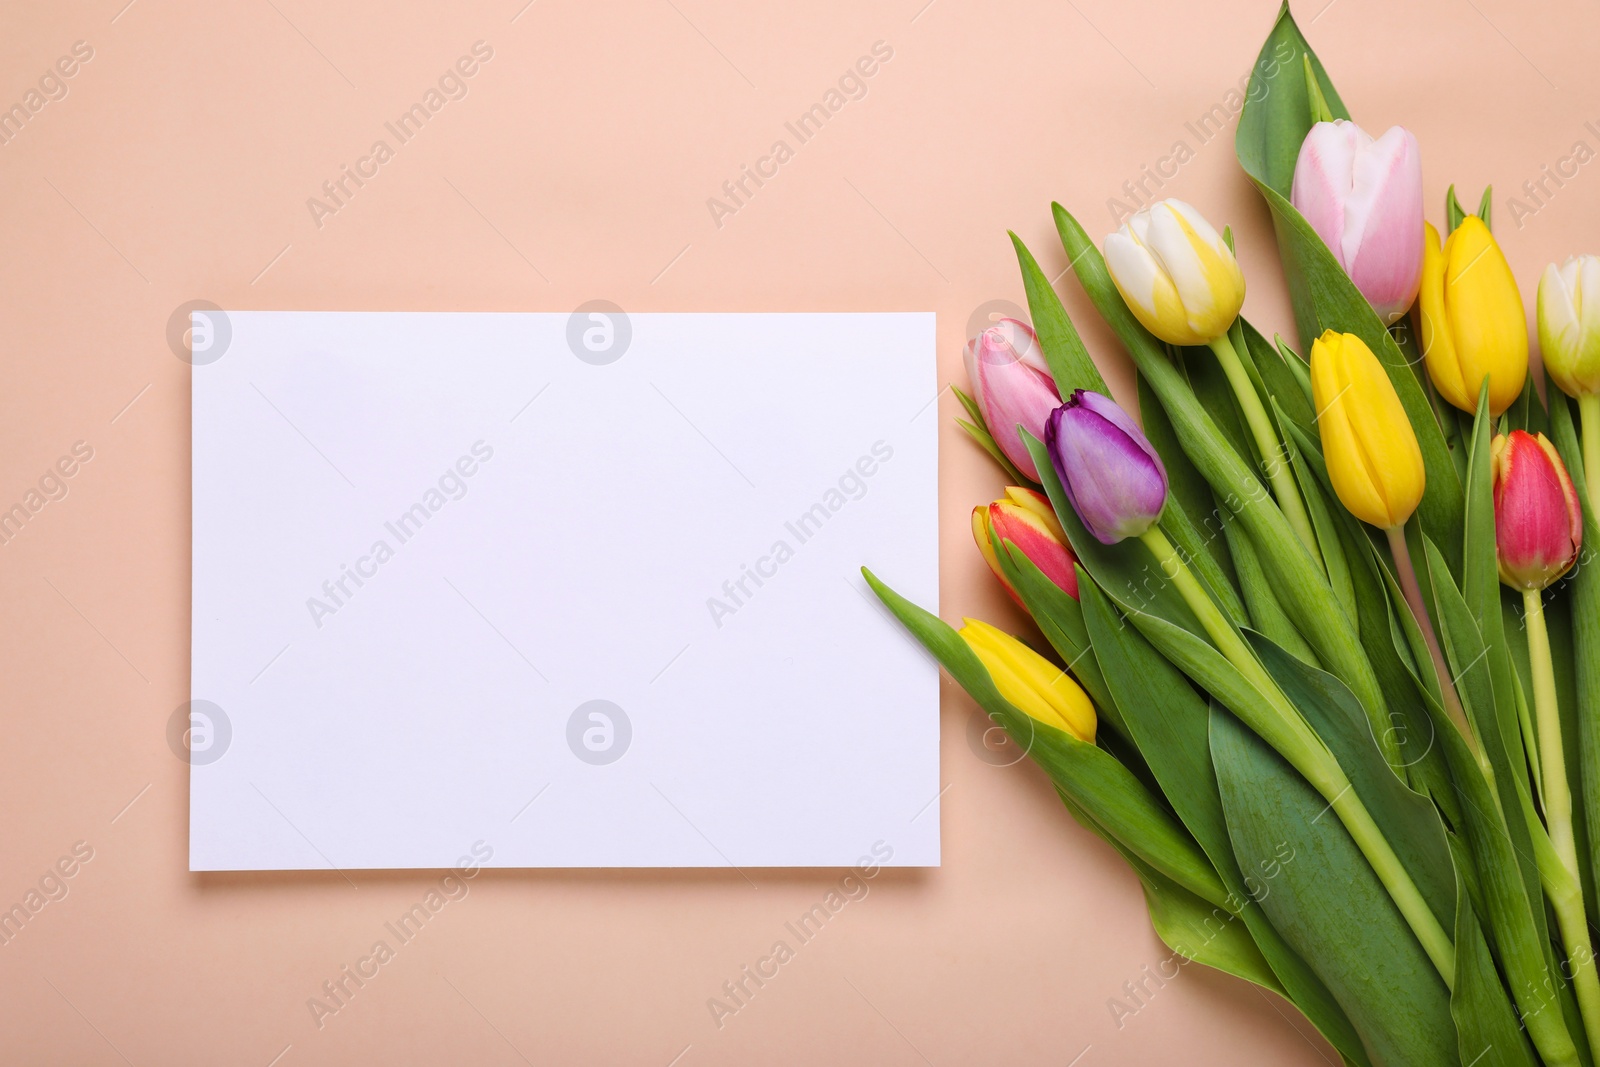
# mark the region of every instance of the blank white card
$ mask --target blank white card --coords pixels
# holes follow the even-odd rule
[[[470,855],[489,866],[840,866],[870,854],[895,866],[939,863],[937,668],[877,602],[858,573],[863,564],[919,604],[937,606],[937,388],[933,314],[628,314],[599,303],[569,314],[196,312],[193,384],[193,536],[190,869],[445,868]]]

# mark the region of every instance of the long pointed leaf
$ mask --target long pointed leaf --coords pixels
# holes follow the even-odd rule
[[[1062,398],[1080,387],[1109,395],[1109,389],[1067,314],[1061,301],[1029,250],[1015,233],[1010,233],[1021,269],[1032,323],[1044,355]]]
[[[1304,59],[1309,59],[1329,103],[1339,117],[1347,117],[1329,78],[1297,27],[1285,4],[1254,68],[1236,138],[1236,155],[1271,209],[1285,277],[1288,281],[1303,350],[1309,350],[1313,340],[1327,329],[1358,335],[1382,362],[1416,432],[1427,472],[1425,493],[1419,511],[1425,531],[1445,550],[1453,569],[1460,567],[1462,492],[1458,474],[1433,411],[1412,370],[1383,323],[1351,281],[1328,247],[1289,201],[1295,159],[1311,123],[1305,88]]]
[[[1455,932],[1457,969],[1455,986],[1452,992],[1451,1009],[1458,1031],[1458,1045],[1462,1062],[1478,1067],[1537,1067],[1537,1061],[1502,985],[1472,908],[1464,907],[1459,910]]]
[[[1212,710],[1209,739],[1232,839],[1241,865],[1275,864],[1276,877],[1261,903],[1274,925],[1327,985],[1356,1027],[1374,1063],[1400,1065],[1450,1065],[1459,1063],[1447,989],[1382,886],[1337,819],[1326,817],[1326,802],[1286,766],[1268,746],[1225,711]]]
[[[1146,862],[1193,893],[1218,906],[1226,906],[1229,898],[1212,864],[1179,821],[1129,770],[1102,749],[1026,716],[1001,695],[981,661],[952,627],[893,591],[864,567],[863,576],[883,603],[985,711],[1003,727],[1074,801]]]
[[[1208,738],[1208,708],[1181,673],[1155,651],[1138,631],[1124,626],[1105,597],[1085,576],[1081,584],[1084,619],[1098,659],[1119,704],[1128,709],[1128,725],[1170,803],[1210,858],[1235,901],[1262,954],[1282,981],[1285,992],[1340,1052],[1355,1060],[1362,1057],[1361,1045],[1349,1021],[1325,987],[1277,933],[1254,899],[1263,871],[1240,872],[1234,856],[1210,758]]]

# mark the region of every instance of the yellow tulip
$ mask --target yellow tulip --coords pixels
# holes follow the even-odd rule
[[[1423,349],[1427,370],[1437,390],[1450,404],[1471,414],[1476,411],[1479,391],[1486,376],[1489,381],[1489,410],[1497,417],[1521,395],[1528,371],[1528,339],[1525,314],[1516,281],[1496,241],[1481,219],[1469,215],[1442,245],[1433,225],[1425,223],[1424,265],[1419,300]]]
[[[1420,502],[1425,486],[1425,470],[1418,442],[1405,411],[1383,366],[1359,337],[1330,330],[1313,343],[1310,370],[1320,435],[1330,479],[1344,507],[1363,521],[1387,530],[1404,524]]]
[[[1093,743],[1096,730],[1096,714],[1089,698],[1065,670],[1057,667],[1011,635],[979,620],[966,619],[959,633],[986,668],[1001,695],[1016,707],[1038,721],[1068,733],[1087,743]]]

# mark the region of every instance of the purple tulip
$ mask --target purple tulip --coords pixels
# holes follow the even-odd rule
[[[1061,401],[1033,330],[1026,323],[1005,317],[983,331],[978,337],[969,341],[965,351],[965,363],[974,398],[995,441],[1002,452],[1026,477],[1038,482],[1039,473],[1019,434],[1019,425],[1037,438],[1042,438],[1046,419]]]
[[[1113,400],[1101,394],[1079,389],[1061,406],[1054,410],[1047,421],[1044,439],[1056,473],[1073,508],[1091,534],[1106,545],[1142,534],[1159,518],[1167,497],[1168,480],[1162,461],[1137,425]]]
[[[1417,296],[1423,265],[1423,211],[1420,154],[1415,136],[1397,125],[1375,140],[1352,121],[1339,120],[1314,124],[1301,146],[1294,173],[1291,199],[1386,325],[1405,315]]]

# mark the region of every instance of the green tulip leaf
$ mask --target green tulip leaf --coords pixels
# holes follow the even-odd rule
[[[1362,1048],[1347,1018],[1306,964],[1284,943],[1254,900],[1266,871],[1240,871],[1234,856],[1209,752],[1207,704],[1173,665],[1161,656],[1137,630],[1125,626],[1107,599],[1085,576],[1081,586],[1084,620],[1101,667],[1119,705],[1127,710],[1128,728],[1173,809],[1211,859],[1251,933],[1250,944],[1260,952],[1282,982],[1284,992],[1344,1055],[1358,1060]],[[1199,919],[1208,933],[1218,922],[1200,914]],[[1163,939],[1176,950],[1185,950],[1163,931]],[[1153,920],[1157,915],[1157,900],[1149,900]],[[1185,952],[1204,963],[1211,960]]]
[[[1327,803],[1283,762],[1282,758],[1226,711],[1213,707],[1210,719],[1210,745],[1233,844],[1241,867],[1274,871],[1259,902],[1285,940],[1307,962],[1343,1008],[1375,1064],[1457,1065],[1456,1030],[1450,1013],[1449,992],[1403,918],[1337,818],[1327,817]]]
[[[1456,904],[1453,868],[1443,826],[1432,802],[1412,790],[1391,772],[1350,691],[1337,676],[1308,666],[1258,635],[1248,634],[1261,662],[1334,756],[1443,927],[1448,930],[1453,924]]]
[[[1112,545],[1103,544],[1086,529],[1067,498],[1043,444],[1024,431],[1023,439],[1041,472],[1043,489],[1051,502],[1076,558],[1103,588],[1126,609],[1154,613],[1198,634],[1204,629],[1163,572],[1144,543],[1133,537]],[[1201,553],[1189,562],[1226,610],[1244,613],[1235,593],[1209,554]],[[1178,506],[1169,498],[1167,508]]]
[[[1266,340],[1252,325],[1240,318],[1241,327],[1246,344],[1241,351],[1241,359],[1248,355],[1248,364],[1255,368],[1263,385],[1265,402],[1277,404],[1286,416],[1302,429],[1314,433],[1316,413],[1310,397],[1309,379],[1300,377],[1309,371],[1302,360],[1291,352],[1287,353]]]
[[[1496,695],[1483,641],[1464,599],[1447,573],[1438,550],[1428,541],[1427,546],[1441,636],[1456,679],[1457,690],[1471,720],[1490,726],[1474,730],[1500,790],[1497,798],[1455,724],[1433,703],[1435,734],[1446,757],[1462,803],[1463,829],[1473,859],[1489,937],[1530,1035],[1549,1063],[1573,1063],[1577,1056],[1574,1040],[1553,1001],[1564,980],[1549,964],[1549,932],[1529,827],[1538,824],[1523,776],[1510,767],[1490,710]]]
[[[1431,670],[1424,675],[1416,671],[1412,646],[1396,628],[1385,584],[1394,580],[1376,554],[1375,543],[1364,524],[1342,509],[1328,509],[1338,535],[1354,601],[1356,626],[1387,706],[1389,727],[1399,746],[1407,776],[1415,789],[1431,797],[1454,826],[1460,823],[1458,801],[1422,700],[1421,686],[1433,677]],[[1320,485],[1325,496],[1334,496],[1317,439],[1291,424],[1288,428],[1296,447],[1297,471],[1303,470]],[[1418,630],[1416,646],[1425,662],[1429,661]]]
[[[1167,472],[1170,493],[1180,506],[1182,521],[1171,526],[1173,543],[1190,558],[1197,557],[1202,550],[1212,558],[1216,568],[1207,571],[1218,586],[1234,587],[1233,563],[1225,539],[1220,535],[1224,513],[1216,501],[1211,488],[1182,451],[1166,413],[1141,375],[1138,380],[1140,422],[1147,438],[1160,456]],[[1237,621],[1245,621],[1241,604],[1237,616],[1232,605],[1224,606]]]
[[[1171,806],[1228,883],[1224,867],[1233,863],[1225,822],[1206,743],[1205,703],[1176,668],[1160,656],[1135,629],[1125,627],[1103,592],[1087,580],[1080,589],[1085,626],[1094,651],[1115,700],[1129,711],[1129,734],[1145,756]]]
[[[1064,792],[1057,791],[1073,820],[1098,836],[1118,852],[1140,880],[1153,928],[1161,939],[1181,960],[1198,962],[1246,980],[1283,996],[1289,997],[1249,933],[1231,913],[1206,902],[1151,867],[1100,826]]]
[[[1313,68],[1310,54],[1302,54],[1310,117],[1314,123],[1334,121],[1336,117],[1328,104],[1322,89],[1317,71]]]
[[[973,397],[952,383],[951,389],[969,416],[970,422],[957,419],[957,423],[1002,467],[1013,485],[1029,487],[1037,484],[1034,480],[1026,477],[1004,453],[996,442],[979,405]]]
[[[981,423],[974,423],[958,419],[957,423],[1004,471],[1010,484],[1022,487],[1030,487],[1037,484],[1027,477],[1006,457],[985,426]]]
[[[999,723],[1067,795],[1105,829],[1155,869],[1211,904],[1226,907],[1230,898],[1208,857],[1160,799],[1109,753],[1024,714],[1000,694],[983,663],[952,627],[893,591],[864,567],[861,573],[880,600],[993,720]]]
[[[1056,293],[1029,250],[1015,233],[1010,233],[1022,273],[1032,324],[1060,395],[1064,400],[1075,390],[1081,388],[1109,395],[1109,389],[1098,368],[1094,363]]]
[[[1289,997],[1247,928],[1235,915],[1207,903],[1145,864],[1136,864],[1153,927],[1166,945],[1183,957],[1254,983],[1282,996]]]
[[[1176,347],[1178,365],[1200,404],[1211,417],[1227,442],[1244,461],[1252,476],[1261,487],[1260,492],[1266,493],[1266,480],[1254,440],[1248,429],[1239,401],[1218,360],[1208,347]],[[1240,352],[1240,362],[1249,370],[1246,354]]]
[[[1461,206],[1455,192],[1454,184],[1452,184],[1447,188],[1446,201],[1446,219],[1447,225],[1446,236],[1455,231],[1468,215]]]
[[[1537,1067],[1537,1060],[1501,982],[1477,919],[1471,907],[1461,907],[1458,912],[1455,934],[1456,952],[1456,978],[1451,997],[1451,1012],[1456,1024],[1461,1063],[1478,1067]]]
[[[1442,638],[1455,671],[1465,671],[1458,687],[1493,768],[1502,804],[1508,811],[1518,811],[1528,798],[1525,786],[1529,752],[1524,740],[1532,736],[1524,711],[1524,688],[1514,660],[1518,651],[1526,659],[1526,641],[1520,625],[1509,635],[1505,625],[1505,601],[1498,575],[1492,480],[1491,425],[1486,382],[1480,390],[1478,409],[1467,443],[1468,460],[1464,528],[1463,572],[1459,590],[1429,558]],[[1518,849],[1531,898],[1541,900],[1539,882],[1530,847]],[[1520,845],[1526,845],[1526,832],[1513,839]],[[1544,930],[1543,911],[1539,909],[1539,927]],[[1517,786],[1522,785],[1523,800],[1518,801]]]
[[[1304,357],[1294,351],[1279,335],[1274,335],[1274,345],[1282,359],[1283,365],[1293,377],[1308,406],[1313,406],[1313,391],[1309,376],[1309,367]]]
[[[1350,119],[1349,113],[1314,52],[1310,48],[1284,3],[1251,71],[1250,82],[1235,138],[1236,153],[1247,170],[1285,197],[1289,196],[1301,145],[1315,121],[1307,86],[1307,66],[1314,76],[1327,110],[1336,119]]]
[[[1306,435],[1314,432],[1310,426],[1293,423],[1274,397],[1272,403],[1273,410],[1283,431],[1285,453],[1294,473],[1314,529],[1325,571],[1336,597],[1352,625],[1359,624],[1353,582],[1344,550],[1338,515],[1343,509],[1327,486],[1314,473],[1298,442],[1302,439],[1295,431],[1303,429]]]
[[[1237,157],[1271,209],[1282,263],[1303,348],[1309,352],[1313,340],[1328,329],[1358,335],[1382,363],[1416,433],[1426,467],[1426,488],[1419,510],[1424,530],[1445,549],[1453,568],[1459,568],[1462,503],[1460,479],[1434,412],[1408,363],[1385,326],[1319,236],[1289,201],[1295,161],[1310,125],[1302,57],[1309,59],[1335,115],[1349,117],[1321,66],[1284,6],[1253,70],[1236,137]]]
[[[1261,566],[1249,537],[1242,532],[1236,523],[1228,523],[1224,529],[1236,566],[1241,591],[1248,610],[1252,627],[1284,647],[1301,660],[1314,666],[1319,665],[1315,652],[1299,633],[1283,609],[1270,581]]]
[[[1579,789],[1575,811],[1581,809],[1585,818],[1589,877],[1584,879],[1586,891],[1592,891],[1600,876],[1600,794],[1600,557],[1600,519],[1588,505],[1587,478],[1600,477],[1600,473],[1585,469],[1577,428],[1567,397],[1551,389],[1551,438],[1562,455],[1579,498],[1584,504],[1584,547],[1570,585],[1572,625],[1574,702],[1571,706],[1578,731]],[[1585,892],[1590,916],[1600,916]],[[1600,427],[1592,427],[1589,432],[1600,432]]]

